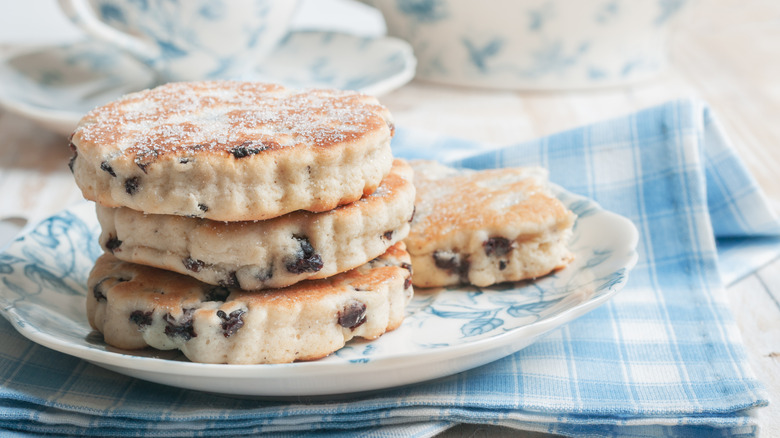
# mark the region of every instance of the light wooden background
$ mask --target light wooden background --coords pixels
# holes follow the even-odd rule
[[[671,39],[672,69],[656,80],[625,88],[564,93],[487,91],[440,86],[415,82],[381,98],[392,111],[399,126],[422,129],[486,142],[509,143],[527,140],[576,126],[621,115],[675,98],[696,96],[707,101],[721,120],[734,145],[767,194],[775,210],[780,212],[780,43],[780,2],[773,0],[713,0],[699,2],[689,11]],[[41,129],[34,122],[0,111],[0,217],[23,216],[37,221],[81,199],[66,164],[70,155],[65,137]],[[727,289],[730,306],[739,323],[754,371],[769,389],[775,403],[756,413],[764,437],[780,437],[780,261],[776,261]],[[510,436],[538,436],[498,428],[464,425],[443,433],[451,437]]]

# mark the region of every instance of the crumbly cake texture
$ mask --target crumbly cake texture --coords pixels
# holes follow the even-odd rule
[[[390,142],[394,130],[390,112],[373,97],[355,92],[332,90],[295,90],[272,84],[231,81],[173,83],[131,94],[91,111],[80,121],[71,138],[70,146],[74,154],[69,165],[84,197],[107,207],[126,207],[148,213],[192,216],[224,221],[263,220],[301,209],[315,212],[326,211],[358,199],[374,191],[393,164]]]
[[[251,290],[272,287],[284,287],[302,280],[325,278],[357,267],[380,255],[408,235],[415,201],[412,169],[404,160],[395,160],[393,167],[376,191],[355,202],[321,213],[299,211],[263,221],[221,222],[180,216],[144,214],[128,208],[97,207],[97,214],[102,230],[100,242],[104,250],[123,260],[170,270],[191,276],[207,283]]]
[[[549,190],[546,171],[539,167],[498,169],[477,171],[451,168],[432,161],[416,160],[411,162],[415,173],[416,209],[409,236],[405,239],[415,270],[413,280],[415,286],[424,287],[470,284],[482,287],[497,283],[536,278],[566,266],[572,259],[568,244],[576,216],[563,205]]]
[[[151,267],[121,261],[109,254],[101,255],[88,278],[87,316],[92,327],[102,333],[107,344],[124,349],[136,349],[148,346],[163,350],[180,349],[191,361],[205,363],[254,364],[279,363],[319,359],[343,347],[347,341],[355,337],[374,339],[398,327],[404,318],[405,308],[413,294],[410,262],[403,243],[399,242],[378,258],[358,268],[327,279],[302,282],[288,288],[247,291],[209,285],[187,276]]]

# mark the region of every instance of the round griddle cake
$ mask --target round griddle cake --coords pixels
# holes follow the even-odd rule
[[[191,216],[223,221],[263,220],[297,210],[326,211],[355,200],[374,191],[393,164],[390,146],[393,128],[389,112],[373,97],[353,92],[330,90],[291,90],[278,85],[249,82],[214,81],[169,84],[128,95],[91,111],[81,120],[71,139],[74,156],[70,164],[77,183],[85,197],[107,207],[126,207],[147,213]]]
[[[546,170],[538,167],[493,169],[479,171],[451,168],[432,161],[417,160],[410,162],[415,172],[416,210],[409,235],[405,240],[415,268],[414,286],[426,287],[452,285],[461,283],[484,286],[507,281],[516,281],[538,277],[566,266],[571,259],[568,243],[576,216],[549,190]]]
[[[91,326],[102,333],[107,344],[124,349],[135,349],[150,346],[159,349],[179,349],[193,362],[244,364],[281,363],[321,358],[341,348],[353,337],[372,339],[398,327],[403,320],[406,306],[412,297],[411,266],[403,243],[399,242],[381,256],[353,270],[325,279],[300,282],[287,288],[246,291],[205,284],[193,278],[168,271],[121,261],[109,254],[102,255],[97,261],[88,279],[87,315]]]
[[[384,253],[388,248],[408,235],[415,199],[415,189],[412,183],[413,171],[404,160],[395,160],[394,166],[376,191],[352,203],[321,213],[298,211],[263,221],[221,222],[180,216],[144,214],[128,208],[96,207],[102,230],[100,242],[104,250],[122,260],[167,269],[191,276],[207,283],[250,290],[271,287],[284,287],[302,280],[324,278],[359,266]]]

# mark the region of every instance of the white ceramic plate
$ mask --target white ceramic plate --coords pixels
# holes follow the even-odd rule
[[[125,94],[157,85],[153,73],[142,64],[112,47],[96,41],[84,41],[62,46],[50,46],[17,53],[0,60],[0,103],[8,110],[35,120],[54,131],[67,135],[71,133],[79,120],[87,111]],[[311,31],[299,31],[290,33],[273,54],[251,75],[243,79],[274,82],[297,88],[332,88],[356,90],[375,95],[381,95],[405,84],[414,76],[416,61],[410,47],[406,42],[393,38],[368,38],[333,32]]]
[[[506,284],[485,288],[461,287],[416,291],[402,327],[371,342],[353,341],[341,350],[319,361],[274,365],[222,365],[190,363],[178,352],[159,352],[154,350],[122,351],[105,345],[100,334],[90,329],[85,312],[86,279],[94,261],[101,251],[97,243],[98,227],[92,204],[84,203],[51,217],[15,241],[0,257],[0,300],[4,315],[20,333],[37,343],[123,374],[178,387],[239,395],[272,396],[306,396],[349,393],[387,388],[442,377],[479,366],[511,354],[531,344],[541,335],[597,307],[612,296],[625,284],[629,271],[636,262],[637,232],[631,221],[602,209],[592,201],[559,190],[559,196],[578,216],[571,245],[577,259],[569,267],[537,281]]]

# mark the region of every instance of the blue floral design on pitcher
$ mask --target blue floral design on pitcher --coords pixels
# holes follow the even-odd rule
[[[398,0],[397,5],[398,9],[404,14],[415,17],[418,22],[433,22],[442,20],[448,17],[445,4],[442,0]]]
[[[398,0],[394,1],[362,0],[380,9],[385,16],[389,33],[407,40],[412,44],[419,61],[418,77],[450,84],[482,86],[492,88],[522,88],[560,89],[630,83],[656,74],[665,63],[664,33],[666,24],[681,11],[687,0],[605,0],[590,2],[551,0],[535,2],[513,2],[506,0],[487,6],[475,1],[447,2],[440,0]]]

